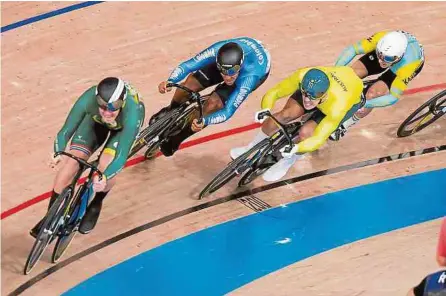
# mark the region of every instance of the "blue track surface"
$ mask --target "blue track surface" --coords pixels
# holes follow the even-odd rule
[[[171,242],[137,256],[113,267],[93,277],[68,291],[64,295],[174,295],[222,295],[262,276],[309,257],[336,247],[379,234],[441,217],[446,214],[446,193],[442,185],[446,177],[446,169],[394,179],[328,194],[248,216],[210,228]]]

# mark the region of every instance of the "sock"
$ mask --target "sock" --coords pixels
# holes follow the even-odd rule
[[[352,126],[356,124],[360,119],[361,118],[359,118],[354,114],[351,118],[347,119],[342,125],[343,127],[347,129]]]
[[[49,210],[55,201],[59,196],[59,193],[56,193],[53,189],[52,194],[53,195],[51,195],[48,207],[48,211]]]
[[[94,203],[102,202],[104,198],[105,198],[109,191],[105,192],[98,192],[96,193],[94,198],[92,202],[92,203],[96,202]]]
[[[260,129],[258,133],[256,135],[252,141],[248,146],[250,148],[251,148],[260,142],[264,139],[268,138],[268,135],[267,135]]]

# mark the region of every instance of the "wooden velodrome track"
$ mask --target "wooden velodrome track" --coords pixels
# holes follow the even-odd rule
[[[446,129],[444,120],[409,138],[396,139],[396,129],[409,113],[443,87],[418,89],[445,82],[446,54],[444,35],[446,2],[403,3],[348,3],[184,2],[134,3],[103,3],[64,14],[2,33],[2,182],[2,212],[12,208],[50,190],[55,172],[47,167],[55,134],[61,126],[73,101],[89,86],[106,76],[117,75],[131,82],[143,95],[146,106],[146,119],[170,100],[170,96],[158,94],[156,86],[178,63],[217,40],[245,35],[262,40],[272,54],[272,71],[269,79],[247,100],[229,122],[203,130],[196,138],[251,124],[254,112],[258,109],[261,96],[271,86],[299,67],[332,63],[345,46],[381,29],[404,29],[416,35],[426,49],[426,64],[422,72],[409,86],[416,91],[406,95],[393,107],[375,111],[349,132],[348,136],[336,145],[332,143],[302,160],[290,173],[289,177],[381,157],[445,144]],[[435,220],[354,243],[299,262],[240,288],[233,295],[292,295],[296,289],[319,285],[305,295],[402,295],[426,274],[436,268],[434,258],[439,221]],[[196,195],[227,162],[229,148],[246,143],[256,131],[250,130],[186,148],[169,159],[162,157],[126,168],[119,177],[119,182],[107,199],[97,227],[89,236],[78,235],[65,256],[67,258],[128,230],[190,207],[228,195],[235,187],[233,182],[203,202],[196,201]],[[171,240],[216,224],[249,214],[253,211],[236,201],[230,201],[159,225],[98,250],[56,271],[25,290],[24,295],[57,295],[101,271],[128,258]],[[322,177],[260,193],[256,196],[273,206],[353,186],[446,167],[446,151],[429,154]],[[28,230],[43,215],[47,205],[45,200],[2,219],[2,295],[6,295],[50,267],[48,254],[44,256],[31,275],[22,276],[22,269],[32,243]],[[33,2],[2,2],[2,26],[69,5],[65,3]],[[360,288],[354,283],[365,279],[368,283]],[[351,260],[365,253],[370,254],[358,260]],[[258,180],[252,186],[262,185],[264,181]],[[306,273],[301,271],[309,266],[313,268]]]

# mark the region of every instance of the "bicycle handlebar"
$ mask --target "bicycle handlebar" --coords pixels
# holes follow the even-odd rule
[[[103,175],[103,173],[97,169],[97,167],[78,157],[69,153],[63,151],[59,151],[54,154],[55,157],[60,155],[64,155],[69,157],[75,160],[79,163],[85,167],[89,168],[93,171],[97,173],[101,179]]]
[[[201,123],[203,119],[203,107],[201,99],[203,97],[197,92],[193,91],[185,86],[175,83],[167,83],[166,87],[175,87],[187,92],[191,97],[192,101],[198,102],[197,103],[199,107],[199,118],[198,123],[202,124]]]
[[[258,113],[258,119],[263,119],[266,115],[266,117],[270,117],[276,124],[283,133],[287,140],[289,144],[289,146],[285,148],[285,152],[288,153],[290,152],[293,147],[294,144],[291,137],[286,130],[284,125],[279,122],[271,113],[269,110],[265,110],[265,111]]]

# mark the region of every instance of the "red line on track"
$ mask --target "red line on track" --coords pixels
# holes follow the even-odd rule
[[[213,134],[192,140],[181,144],[180,149],[183,149],[201,144],[207,142],[215,140],[233,135],[251,130],[261,126],[257,123],[253,123],[248,125],[236,128]],[[52,192],[46,192],[25,202],[5,211],[1,213],[1,220],[10,216],[25,209],[50,197]],[[422,87],[405,90],[404,94],[408,95],[435,90],[442,89],[446,88],[446,83],[438,84]],[[127,161],[125,167],[132,166],[144,161],[144,156],[140,156],[134,158]],[[157,153],[157,157],[161,155],[161,153]],[[81,179],[80,182],[84,182],[84,179]]]

